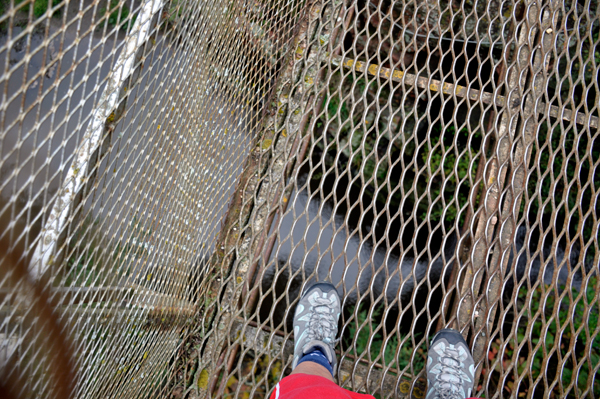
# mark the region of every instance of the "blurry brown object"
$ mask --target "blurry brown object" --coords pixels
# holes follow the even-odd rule
[[[31,282],[27,272],[27,260],[24,255],[25,251],[21,242],[12,245],[7,235],[0,239],[0,288],[2,292],[2,304],[3,324],[0,354],[0,398],[27,398],[31,397],[64,398],[72,397],[74,385],[74,370],[70,344],[63,332],[63,328],[50,303],[48,296],[39,283]],[[9,231],[10,220],[5,214],[0,220],[0,230]],[[11,227],[14,232],[19,232],[23,228],[17,223]],[[24,358],[29,358],[27,364],[36,366],[25,368],[21,364]],[[28,384],[24,380],[40,379]]]

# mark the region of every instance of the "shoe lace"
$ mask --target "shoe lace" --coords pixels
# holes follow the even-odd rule
[[[319,298],[315,298],[313,305],[313,312],[312,312],[308,323],[307,334],[309,340],[316,340],[325,342],[329,344],[335,344],[335,337],[334,330],[337,325],[337,320],[330,310],[333,305],[334,299]]]
[[[459,383],[451,382],[457,379],[462,382],[463,371],[458,361],[459,355],[458,351],[448,348],[444,352],[445,356],[441,356],[441,372],[436,376],[437,384],[434,385],[437,392],[437,397],[441,399],[465,399],[462,394],[461,396]]]

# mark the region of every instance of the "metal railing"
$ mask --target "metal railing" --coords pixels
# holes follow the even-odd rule
[[[598,1],[388,1],[346,2],[341,0],[192,2],[188,0],[67,1],[11,0],[0,3],[1,104],[0,184],[0,300],[3,317],[0,339],[1,387],[14,396],[136,397],[266,397],[291,366],[293,308],[301,290],[313,281],[333,281],[343,298],[337,381],[344,387],[385,397],[424,397],[426,382],[424,368],[429,338],[444,325],[458,328],[472,347],[477,367],[476,394],[487,397],[600,397],[598,206],[600,151],[598,128],[600,26]]]

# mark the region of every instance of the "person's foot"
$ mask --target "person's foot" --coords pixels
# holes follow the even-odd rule
[[[443,398],[458,398],[462,399],[471,397],[474,384],[474,362],[468,346],[460,333],[453,329],[442,329],[433,337],[428,353],[427,364],[427,368],[428,389],[426,399]]]
[[[317,283],[308,288],[301,297],[296,308],[294,318],[294,337],[295,343],[292,370],[297,366],[300,359],[305,355],[318,349],[326,356],[334,371],[337,363],[335,351],[336,337],[338,330],[338,321],[341,310],[340,298],[335,287],[329,283]]]

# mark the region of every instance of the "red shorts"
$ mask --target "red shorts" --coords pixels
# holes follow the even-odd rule
[[[356,393],[342,388],[323,377],[304,374],[293,374],[281,380],[277,385],[271,396],[271,399],[307,399],[311,398],[344,399],[375,399],[370,395]]]
[[[372,395],[356,393],[342,388],[323,377],[304,374],[293,374],[281,380],[277,385],[270,398],[271,399],[310,399],[314,398],[349,399],[374,399]],[[471,399],[479,399],[477,398],[468,398]]]

